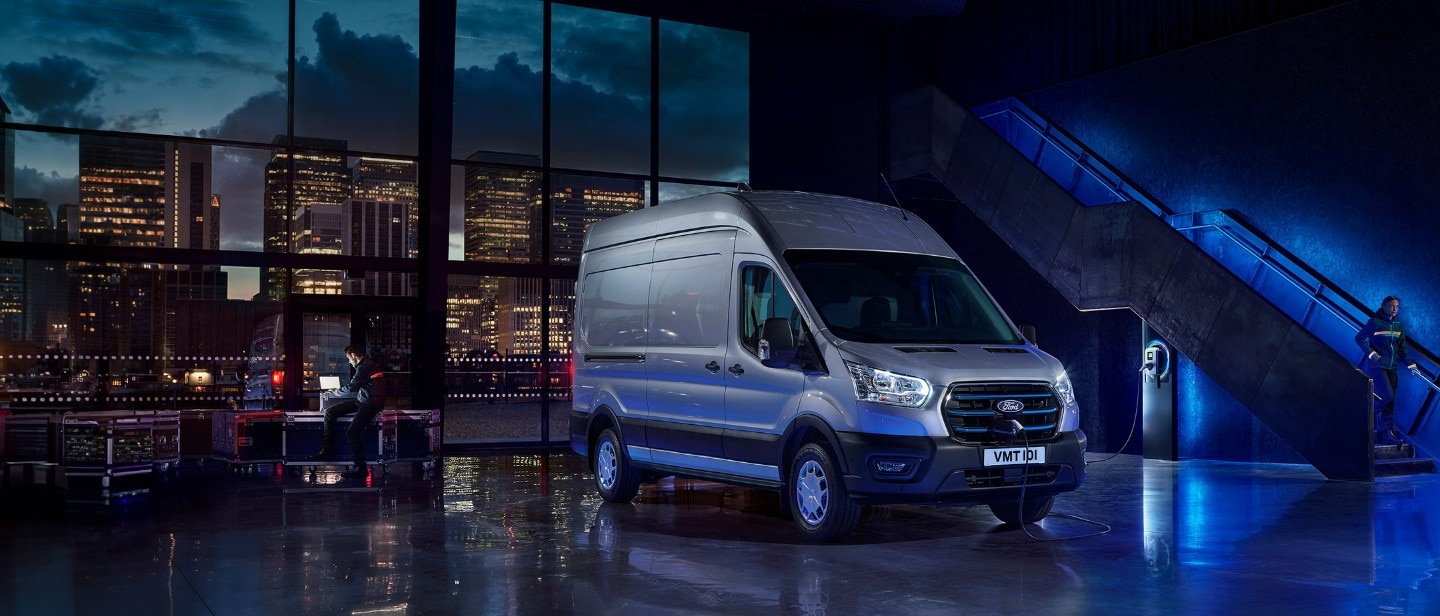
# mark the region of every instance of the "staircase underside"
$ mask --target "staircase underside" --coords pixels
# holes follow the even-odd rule
[[[1371,381],[1360,371],[1158,217],[1134,201],[1085,208],[986,125],[931,86],[898,97],[892,104],[891,174],[896,179],[930,177],[943,184],[1079,310],[1131,309],[1328,478],[1372,481],[1376,475],[1372,442]]]

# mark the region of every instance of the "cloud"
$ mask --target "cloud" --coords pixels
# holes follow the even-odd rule
[[[541,148],[540,137],[542,114],[541,99],[541,75],[530,67],[519,63],[517,55],[512,53],[500,56],[492,68],[470,67],[456,69],[455,78],[454,150],[462,158],[477,150],[538,154]]]
[[[99,75],[83,61],[66,56],[52,55],[31,63],[11,62],[0,68],[0,73],[8,85],[6,100],[13,106],[12,110],[24,109],[32,114],[36,123],[83,128],[99,128],[104,122],[98,112],[92,108],[92,97],[100,83]]]
[[[15,196],[19,198],[38,198],[44,200],[50,207],[53,213],[59,205],[69,203],[79,203],[79,180],[77,176],[63,176],[56,172],[45,173],[28,166],[20,166],[15,169]]]
[[[114,119],[111,128],[115,130],[131,132],[141,132],[157,130],[164,124],[162,115],[166,110],[162,108],[154,108],[137,113],[124,115]]]
[[[268,143],[277,135],[285,134],[286,100],[283,90],[277,89],[252,96],[233,111],[226,115],[217,126],[202,131],[202,136],[215,138]]]
[[[649,173],[649,111],[645,101],[638,102],[630,97],[604,93],[587,83],[557,79],[552,78],[552,152],[557,166],[640,173]]]
[[[588,84],[598,91],[643,100],[648,97],[650,86],[649,58],[650,52],[649,19],[631,17],[627,20],[606,25],[588,25],[569,24],[555,27],[555,52],[552,57],[555,72],[570,80]]]
[[[417,151],[418,81],[418,59],[412,47],[396,35],[359,35],[349,30],[342,30],[334,13],[324,13],[312,27],[319,48],[315,58],[298,57],[295,67],[295,129],[297,136],[346,139],[350,149],[407,154]],[[275,90],[254,95],[205,134],[215,137],[268,142],[285,132],[286,102],[283,75],[276,75],[278,83]]]
[[[342,29],[334,13],[324,13],[313,25],[318,49],[316,59],[301,58],[296,64],[296,134],[349,139],[351,149],[412,153],[417,152],[418,80],[418,59],[412,47],[396,35],[361,35]]]
[[[417,152],[418,62],[414,49],[395,35],[361,35],[343,28],[335,14],[325,13],[312,26],[318,50],[313,58],[301,58],[296,64],[296,135],[348,139],[350,149],[405,154]],[[665,175],[731,180],[748,174],[748,67],[744,61],[745,35],[711,28],[664,28],[664,104],[661,110],[663,134],[675,136],[666,141]],[[612,61],[615,56],[648,59],[648,36],[636,41],[611,41],[616,28],[567,26],[565,44],[584,53],[563,61],[566,77],[552,77],[554,155],[558,166],[645,173],[649,168],[649,70],[634,71],[640,78],[626,77],[625,64]],[[518,53],[504,53],[488,65],[458,66],[455,72],[454,141],[457,158],[481,150],[533,154],[541,152],[541,68],[522,62]],[[253,96],[206,133],[212,137],[265,142],[284,132],[285,103],[282,75],[277,75],[276,89]]]
[[[520,62],[536,68],[542,63],[543,4],[532,2],[518,3],[508,0],[467,0],[457,5],[456,30],[456,67],[468,66],[478,59],[487,65],[494,59],[509,53],[516,53]]]
[[[268,45],[278,42],[261,27],[260,23],[283,23],[285,16],[283,5],[273,6],[241,0],[168,0],[164,2],[113,2],[109,3],[43,2],[23,3],[14,20],[27,25],[26,31],[15,34],[40,37],[69,49],[85,49],[96,57],[141,58],[146,63],[167,60],[188,61],[211,45]],[[243,55],[225,56],[242,64],[247,60]],[[206,64],[216,61],[214,57],[200,58]]]

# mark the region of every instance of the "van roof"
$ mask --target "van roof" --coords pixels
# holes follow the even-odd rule
[[[777,253],[785,250],[811,248],[899,251],[957,257],[952,249],[919,217],[898,207],[853,198],[813,193],[784,191],[757,191],[753,192],[717,192],[665,203],[594,223],[585,237],[585,251],[696,229],[734,227],[759,235]]]

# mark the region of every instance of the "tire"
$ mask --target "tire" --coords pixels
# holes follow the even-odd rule
[[[816,542],[834,541],[854,531],[860,517],[861,507],[849,498],[843,479],[829,452],[818,443],[809,443],[800,448],[793,458],[787,480],[785,497],[795,523],[805,539]]]
[[[867,524],[877,524],[886,522],[890,520],[894,510],[888,506],[862,506],[861,522]]]
[[[1024,502],[1023,513],[1018,502],[994,503],[989,505],[993,515],[1008,527],[1019,527],[1023,516],[1024,524],[1034,524],[1047,516],[1053,505],[1055,497],[1053,495],[1028,499]]]
[[[606,428],[601,433],[595,444],[591,461],[597,490],[604,501],[616,503],[630,503],[638,493],[639,481],[639,472],[632,467],[617,434],[613,428]]]

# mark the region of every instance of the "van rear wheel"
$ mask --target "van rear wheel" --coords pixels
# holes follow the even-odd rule
[[[632,501],[638,492],[639,483],[639,472],[630,464],[619,439],[613,428],[606,428],[601,433],[595,445],[592,462],[597,489],[603,500],[608,502],[625,503]]]
[[[786,487],[786,499],[796,525],[806,539],[818,542],[830,541],[843,537],[855,529],[860,517],[861,507],[850,499],[841,475],[829,452],[818,443],[809,443],[799,449],[792,461]]]

